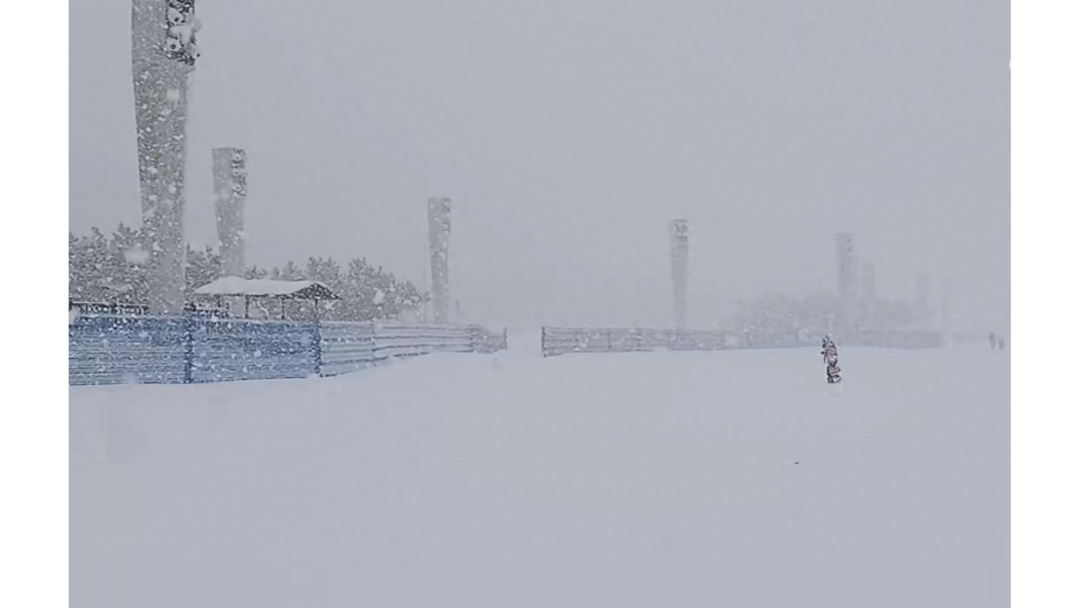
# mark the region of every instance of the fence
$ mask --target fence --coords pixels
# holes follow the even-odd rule
[[[69,326],[69,385],[87,385],[130,383],[197,383],[261,379],[277,379],[328,376],[357,370],[392,358],[445,352],[466,353],[490,353],[506,348],[506,333],[495,334],[479,326],[382,325],[366,323],[296,323],[210,318],[201,315],[161,316],[93,314],[79,316]]]
[[[859,332],[854,335],[850,343],[855,346],[908,349],[917,349],[940,348],[946,346],[948,339],[947,333],[940,331],[918,330],[907,330],[903,331],[888,331],[884,332],[868,331]]]
[[[820,346],[820,340],[804,335],[758,335],[748,332],[741,333],[717,330],[694,330],[619,328],[596,329],[543,327],[541,334],[541,349],[544,357],[573,353],[624,352],[639,352],[660,350],[679,351],[710,351],[734,349],[783,348],[800,348]],[[861,332],[839,342],[846,345],[894,348],[937,348],[945,345],[944,335],[938,332],[924,331],[897,331],[893,332]]]
[[[434,353],[493,353],[507,348],[507,333],[495,334],[480,326],[388,325],[331,322],[321,324],[320,342],[322,375],[333,375],[363,368],[396,357],[408,357]]]

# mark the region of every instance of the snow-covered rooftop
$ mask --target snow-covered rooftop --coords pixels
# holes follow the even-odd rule
[[[284,297],[306,299],[338,299],[337,295],[332,292],[327,286],[317,281],[306,280],[290,281],[259,279],[246,279],[234,276],[220,278],[195,290],[195,295],[224,296],[249,296]]]

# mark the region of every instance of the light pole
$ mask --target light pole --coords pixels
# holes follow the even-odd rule
[[[428,203],[429,237],[429,244],[431,267],[431,285],[434,319],[434,324],[447,324],[449,320],[449,306],[450,302],[449,283],[449,243],[451,224],[451,200],[447,198],[429,198]]]
[[[199,24],[194,12],[194,0],[132,0],[132,61],[136,117],[139,179],[146,249],[149,253],[149,309],[156,313],[179,313],[183,310],[185,251],[183,237],[186,144],[186,130],[188,111],[188,90],[195,62],[199,55],[196,39]]]
[[[244,150],[236,148],[217,148],[212,151],[215,206],[221,263],[220,275],[244,277],[244,247],[243,238],[244,216],[244,204],[247,192],[246,179],[246,155]]]
[[[672,274],[674,298],[674,309],[675,325],[678,330],[686,327],[687,317],[688,267],[688,223],[686,219],[675,219],[670,224],[670,236]]]

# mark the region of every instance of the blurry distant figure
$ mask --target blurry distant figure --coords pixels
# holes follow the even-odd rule
[[[997,348],[998,342],[997,338],[993,332],[992,331],[989,337],[991,348],[992,350]]]
[[[999,339],[997,343],[999,351],[1000,350],[1004,350],[1005,348],[1005,343],[1004,339]]]
[[[838,365],[838,351],[836,345],[827,335],[823,340],[821,354],[823,355],[826,368],[827,383],[837,383],[841,381],[840,369]]]

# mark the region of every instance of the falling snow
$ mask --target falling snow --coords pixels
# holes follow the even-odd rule
[[[583,606],[826,606],[835,607],[1008,606],[1008,353],[986,349],[982,325],[1007,324],[1008,83],[971,59],[1004,65],[1008,36],[977,29],[1008,22],[1007,7],[948,8],[941,16],[897,19],[872,7],[747,7],[725,12],[627,2],[617,16],[541,2],[528,10],[476,6],[432,16],[406,2],[375,21],[347,1],[328,13],[309,3],[256,3],[257,12],[218,2],[210,79],[195,75],[200,23],[191,0],[132,0],[106,19],[77,1],[72,33],[80,120],[74,120],[72,210],[95,209],[71,229],[69,252],[70,507],[72,600],[80,606],[341,605]],[[936,293],[905,296],[920,268],[953,276],[987,316],[959,328]],[[827,387],[816,342],[839,328],[845,383]],[[239,147],[210,172],[210,145],[251,146],[253,235],[242,228],[248,173]],[[423,198],[444,188],[462,201],[451,248],[451,199],[430,198],[424,243]],[[849,241],[835,277],[833,234],[859,233],[859,250]],[[504,60],[474,70],[476,49],[509,49]],[[141,227],[85,230],[132,216],[141,203]],[[251,49],[286,49],[300,72]],[[469,44],[396,44],[455,36],[466,31]],[[100,67],[132,74],[125,88]],[[674,232],[663,227],[678,216],[694,218]],[[935,128],[972,114],[964,129]],[[544,61],[519,61],[540,44]],[[356,23],[379,23],[356,39]]]

